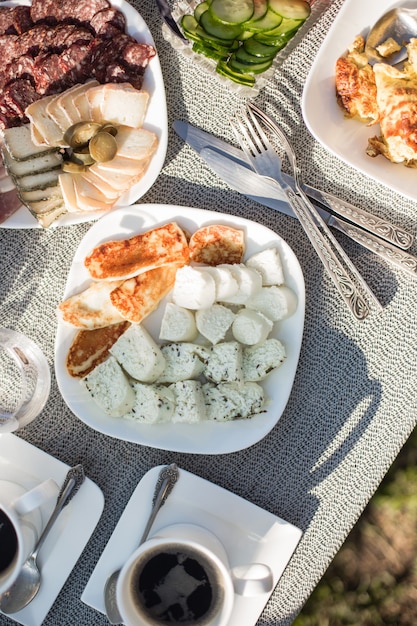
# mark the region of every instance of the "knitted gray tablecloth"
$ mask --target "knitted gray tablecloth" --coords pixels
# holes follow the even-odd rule
[[[161,451],[114,439],[93,431],[71,413],[60,395],[54,376],[54,342],[57,323],[55,311],[63,293],[72,258],[90,223],[61,228],[22,230],[0,229],[0,325],[18,330],[35,340],[46,354],[52,371],[52,390],[43,413],[18,435],[67,464],[83,463],[86,474],[102,489],[105,499],[104,512],[90,540],[44,622],[45,626],[106,625],[106,618],[79,600],[84,588],[131,495],[142,476],[153,466],[172,462],[231,491],[298,526],[305,534],[260,617],[259,626],[290,625],[322,576],[416,424],[417,335],[415,331],[416,280],[379,260],[376,256],[340,235],[340,241],[384,306],[384,311],[358,324],[345,307],[297,221],[256,204],[228,188],[172,130],[173,120],[182,119],[232,141],[228,120],[243,100],[202,72],[170,46],[162,36],[162,23],[153,1],[132,1],[147,23],[156,42],[165,83],[168,106],[169,134],[167,157],[159,178],[140,202],[185,205],[242,216],[268,226],[287,241],[297,256],[304,272],[306,287],[306,315],[302,350],[291,396],[283,415],[272,432],[256,445],[234,454],[204,456]],[[257,102],[273,107],[294,144],[305,180],[416,232],[416,204],[363,176],[330,154],[313,139],[303,123],[300,102],[304,82],[319,48],[343,1],[334,0],[258,96]],[[15,623],[0,615],[0,624]]]

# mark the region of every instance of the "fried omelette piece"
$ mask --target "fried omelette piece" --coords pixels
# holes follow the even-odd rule
[[[142,273],[125,281],[110,293],[110,298],[112,303],[122,316],[125,319],[131,322],[139,323],[155,310],[161,301],[169,292],[174,286],[177,269],[185,264],[179,264],[172,263],[172,264],[152,269]]]
[[[402,163],[409,167],[417,167],[417,39],[412,39],[407,47],[408,55],[408,61],[402,70],[383,63],[376,64],[374,68],[377,90],[377,100],[380,116],[380,124],[381,136],[373,137],[368,140],[367,154],[373,157],[381,154],[393,163]]]
[[[108,326],[123,321],[123,317],[113,305],[110,299],[110,293],[123,282],[121,281],[103,281],[99,282],[93,282],[84,290],[70,297],[58,305],[57,310],[58,317],[65,323],[80,329],[91,330]]]
[[[357,36],[345,57],[337,58],[335,71],[336,89],[336,94],[337,102],[344,112],[346,117],[354,118],[371,125],[378,122],[379,116],[377,104],[377,90],[373,68],[368,64],[368,60],[364,52],[365,48],[365,41],[363,36]]]
[[[110,326],[91,330],[81,330],[77,332],[68,352],[66,362],[66,367],[68,372],[71,377],[82,378],[92,371],[95,367],[104,361],[109,356],[109,350],[117,340],[127,329],[131,325],[127,320]]]
[[[244,231],[227,226],[215,224],[202,227],[194,232],[189,241],[190,261],[207,265],[214,266],[221,264],[237,264],[242,262],[245,249]]]
[[[150,269],[175,263],[186,264],[189,260],[189,252],[187,239],[183,231],[176,222],[171,222],[134,236],[128,239],[117,240],[104,243],[95,247],[85,260],[85,266],[94,280],[107,280],[128,279]]]

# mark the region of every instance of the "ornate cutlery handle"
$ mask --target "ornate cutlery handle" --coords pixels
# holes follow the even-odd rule
[[[305,231],[309,239],[330,277],[356,319],[363,320],[369,315],[370,309],[365,299],[353,282],[320,230],[310,211],[306,206],[302,198],[296,194],[292,189],[287,187],[284,190],[292,207]]]
[[[333,216],[328,222],[329,225],[332,225],[345,234],[350,238],[369,250],[373,252],[384,260],[396,266],[400,269],[407,272],[417,278],[417,257],[410,254],[387,242],[384,242],[379,238],[355,226]]]
[[[323,198],[331,209],[337,214],[360,226],[375,235],[391,243],[396,246],[406,250],[413,244],[414,236],[400,227],[393,224],[386,220],[377,217],[328,193],[321,190],[316,190]]]

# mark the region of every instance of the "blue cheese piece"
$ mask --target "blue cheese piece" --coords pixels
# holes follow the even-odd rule
[[[165,368],[165,360],[159,347],[146,330],[139,324],[132,324],[119,338],[110,349],[110,353],[114,356],[126,372],[133,378],[141,382],[153,382],[158,378]]]
[[[174,383],[169,387],[174,391],[176,406],[172,418],[172,423],[197,423],[202,421],[206,418],[205,401],[201,382],[196,380],[187,380]]]
[[[158,379],[158,383],[173,383],[190,379],[195,379],[204,371],[204,364],[200,359],[197,352],[198,348],[195,344],[186,342],[182,343],[175,342],[164,345],[160,348],[165,361],[165,368]]]
[[[254,254],[246,260],[245,264],[249,267],[256,269],[261,274],[263,286],[278,285],[284,284],[285,280],[282,264],[279,252],[277,248],[268,248],[266,249]]]
[[[168,302],[166,305],[161,323],[159,338],[161,340],[176,342],[185,341],[187,342],[195,340],[198,335],[194,313],[189,310],[179,306],[174,303]]]
[[[243,353],[243,361],[242,365],[243,373],[243,377],[245,381],[249,381],[258,382],[264,379],[275,369],[282,365],[286,357],[286,353],[285,348],[281,342],[273,337],[260,344],[244,348]]]
[[[248,382],[241,385],[234,383],[221,383],[217,385],[210,383],[205,384],[203,387],[206,409],[206,415],[208,420],[222,422],[240,419],[247,419],[260,412],[263,408],[265,400],[263,388],[259,384],[252,382]]]
[[[273,322],[261,313],[250,309],[244,308],[237,312],[232,325],[232,331],[234,338],[242,344],[253,345],[262,342],[266,340],[273,327]]]
[[[128,419],[142,423],[152,424],[170,421],[173,415],[175,407],[175,397],[172,390],[162,385],[150,384],[146,384],[138,382],[132,382],[132,387],[135,393],[136,401],[131,410],[124,417]]]
[[[81,380],[81,382],[99,407],[107,414],[113,417],[120,417],[129,412],[135,404],[136,397],[127,377],[119,364],[112,355],[107,360],[100,364],[89,374]]]
[[[215,304],[208,308],[196,311],[195,318],[197,328],[200,333],[213,344],[217,344],[224,339],[235,318],[235,313],[230,309],[220,304]]]
[[[239,383],[243,380],[242,369],[242,345],[236,341],[218,343],[211,347],[207,360],[204,372],[205,377],[210,381],[215,383],[226,382],[232,382]]]
[[[266,317],[275,322],[288,318],[294,313],[297,307],[297,296],[290,288],[284,285],[278,286],[263,287],[259,292],[252,295],[245,303],[246,307],[263,313]]]

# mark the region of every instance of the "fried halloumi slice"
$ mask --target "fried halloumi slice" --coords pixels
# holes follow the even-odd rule
[[[125,319],[131,322],[140,323],[151,313],[155,310],[161,301],[169,292],[173,287],[177,270],[181,265],[179,264],[171,264],[149,270],[125,281],[118,287],[111,292],[110,297],[112,304]]]
[[[230,264],[241,263],[245,250],[244,231],[227,226],[215,224],[203,227],[195,231],[189,240],[190,260],[196,263],[201,263],[206,265],[215,266],[221,264]]]
[[[130,325],[129,321],[124,321],[108,326],[92,330],[82,330],[78,331],[71,345],[67,355],[66,364],[67,370],[70,376],[77,378],[83,378],[108,357],[110,349],[121,335],[125,332]]]
[[[185,265],[189,260],[189,250],[187,240],[183,231],[175,222],[171,222],[127,239],[106,242],[95,247],[85,260],[85,265],[92,278],[99,280],[109,280],[128,279],[148,270],[166,265],[173,264]]]
[[[111,325],[123,321],[124,318],[114,306],[110,298],[111,292],[120,285],[122,281],[93,282],[93,283],[83,291],[72,296],[58,305],[57,312],[58,317],[65,323],[80,329],[90,330]]]

